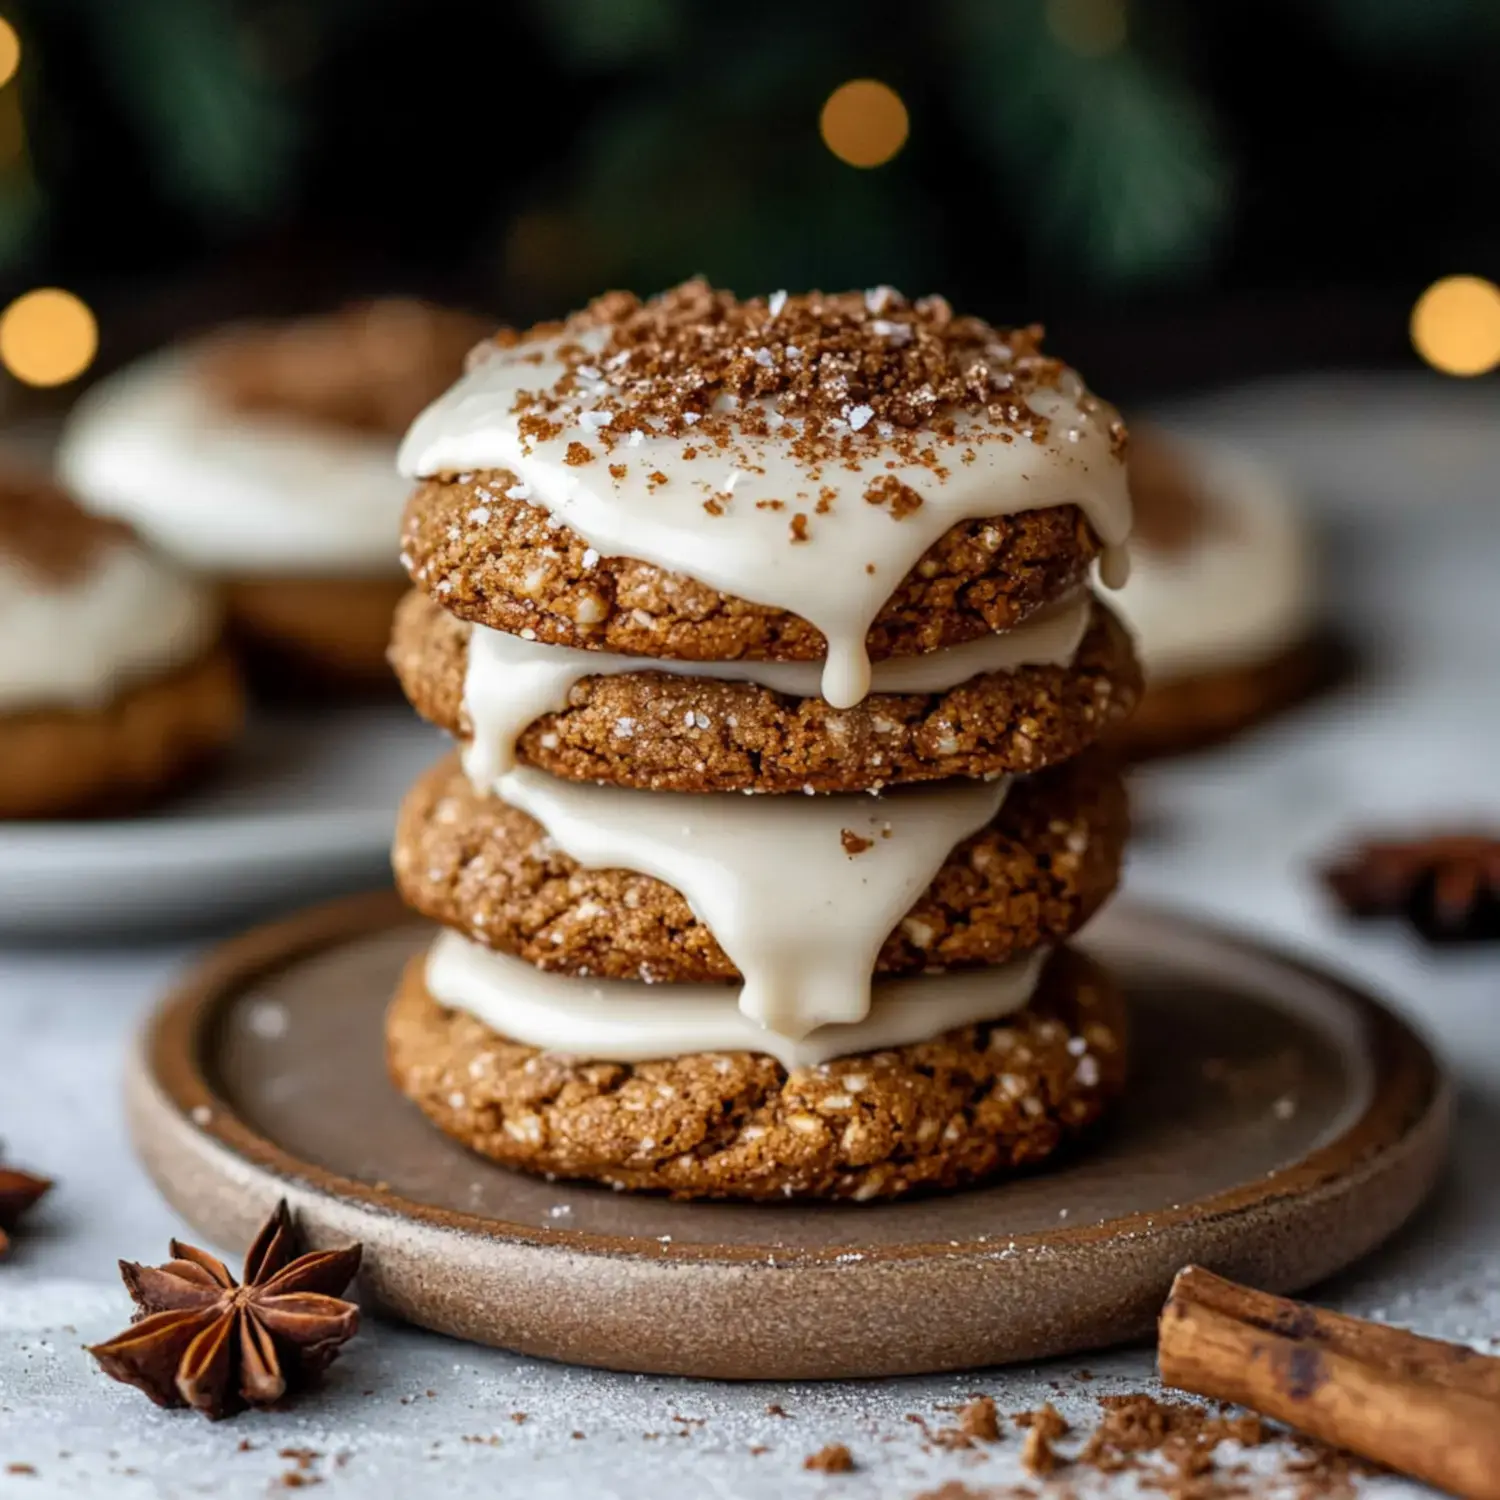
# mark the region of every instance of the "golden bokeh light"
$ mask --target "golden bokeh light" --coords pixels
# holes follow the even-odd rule
[[[1484,278],[1470,275],[1453,275],[1438,280],[1423,293],[1412,310],[1409,335],[1419,355],[1431,366],[1448,375],[1470,377],[1484,374],[1500,365],[1500,286]]]
[[[1081,56],[1100,57],[1118,50],[1124,45],[1127,35],[1127,13],[1125,0],[1046,0],[1045,15],[1048,28],[1062,46]]]
[[[849,165],[862,168],[877,167],[891,160],[905,144],[909,131],[909,114],[899,95],[887,85],[875,79],[858,79],[843,84],[832,93],[824,104],[820,118],[820,130],[824,143],[835,156]]]
[[[19,69],[21,57],[21,46],[19,37],[13,25],[3,17],[0,17],[0,88],[10,82]]]
[[[40,288],[19,296],[0,315],[0,361],[15,378],[28,385],[45,387],[63,384],[77,377],[91,365],[97,351],[98,337],[97,323],[91,309],[74,294],[59,288]]]

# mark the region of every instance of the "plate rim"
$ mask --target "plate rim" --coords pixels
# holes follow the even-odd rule
[[[207,953],[146,1017],[132,1060],[142,1082],[183,1128],[291,1188],[306,1190],[360,1211],[397,1216],[438,1232],[456,1232],[501,1244],[613,1259],[737,1266],[764,1265],[769,1251],[780,1266],[835,1266],[842,1249],[658,1240],[505,1220],[432,1205],[301,1160],[247,1124],[214,1088],[202,1064],[202,1052],[224,1007],[245,985],[270,972],[357,938],[420,921],[391,889],[383,889],[325,902],[252,928]],[[1445,1132],[1453,1109],[1453,1085],[1422,1032],[1357,984],[1308,959],[1163,904],[1125,897],[1114,903],[1120,915],[1164,923],[1208,943],[1278,964],[1353,1008],[1372,1077],[1371,1095],[1363,1112],[1334,1137],[1278,1172],[1271,1187],[1264,1177],[1186,1202],[1084,1224],[1017,1233],[1006,1242],[1016,1254],[1075,1248],[1124,1236],[1155,1235],[1255,1212],[1276,1199],[1307,1196],[1378,1164],[1427,1127]],[[863,1247],[866,1265],[996,1255],[994,1240],[941,1240]]]

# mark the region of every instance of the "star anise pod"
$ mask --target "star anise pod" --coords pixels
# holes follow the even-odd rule
[[[156,1268],[120,1261],[121,1275],[139,1310],[130,1329],[89,1350],[110,1377],[137,1387],[161,1407],[189,1406],[215,1421],[250,1406],[270,1406],[323,1372],[359,1327],[358,1307],[340,1296],[360,1266],[361,1245],[298,1255],[290,1213],[283,1200],[258,1234],[245,1259],[242,1282],[237,1282],[223,1263],[199,1249],[171,1241],[172,1260]]]
[[[1402,916],[1432,942],[1500,940],[1500,836],[1472,834],[1438,834],[1403,841],[1367,842],[1321,872],[1325,884],[1348,912],[1357,917]]]
[[[10,1246],[9,1232],[15,1229],[18,1219],[39,1200],[53,1185],[50,1180],[21,1170],[0,1166],[0,1258],[6,1254]]]

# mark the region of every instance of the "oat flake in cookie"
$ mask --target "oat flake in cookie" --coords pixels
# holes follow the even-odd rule
[[[422,595],[402,606],[391,656],[418,709],[463,739],[463,757],[422,782],[404,814],[395,856],[404,895],[450,928],[406,977],[387,1024],[392,1077],[444,1130],[503,1164],[687,1196],[869,1198],[965,1184],[1044,1157],[1097,1118],[1124,1081],[1125,1016],[1109,980],[1060,946],[1114,889],[1124,835],[1123,798],[1108,757],[1081,754],[1132,709],[1141,684],[1127,635],[1087,590],[1093,564],[1116,583],[1130,524],[1123,425],[1066,365],[1042,352],[1040,329],[1001,330],[892,290],[740,300],[695,281],[646,303],[615,293],[564,322],[494,338],[406,435],[401,465],[418,486],[407,508],[402,556]]]
[[[242,721],[242,694],[236,669],[220,641],[220,615],[209,591],[139,542],[125,525],[85,515],[60,488],[31,474],[0,474],[0,817],[55,817],[129,810],[173,790],[233,741]]]
[[[231,326],[139,361],[98,383],[78,402],[61,437],[59,469],[89,509],[125,520],[173,558],[216,581],[225,597],[232,633],[268,678],[282,672],[332,685],[386,677],[382,659],[391,611],[401,592],[393,535],[408,488],[393,470],[397,439],[415,414],[460,371],[465,353],[490,330],[485,321],[398,298],[359,304],[319,317]]]

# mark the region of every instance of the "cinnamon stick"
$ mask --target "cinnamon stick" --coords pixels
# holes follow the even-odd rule
[[[1252,1290],[1193,1266],[1179,1272],[1159,1322],[1159,1364],[1162,1383],[1208,1398],[1235,1402],[1308,1434],[1468,1500],[1500,1500],[1500,1361],[1466,1348]]]

